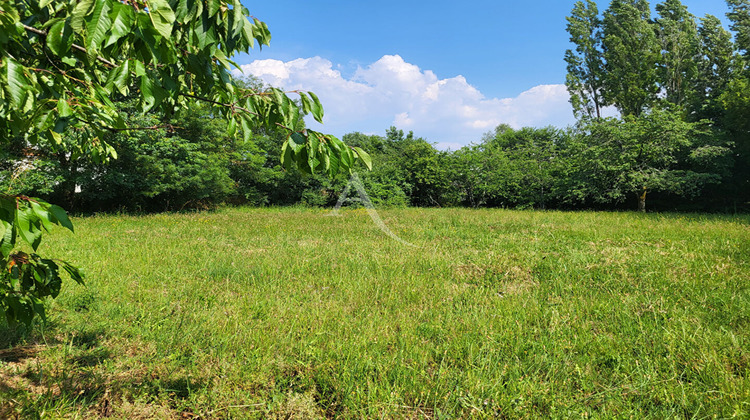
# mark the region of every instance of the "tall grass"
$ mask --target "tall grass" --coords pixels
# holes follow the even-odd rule
[[[227,209],[212,213],[144,216],[100,216],[75,220],[77,234],[55,233],[45,249],[86,268],[88,287],[67,285],[50,310],[53,322],[26,343],[0,353],[0,416],[154,418],[199,416],[205,418],[540,418],[721,418],[750,416],[750,218],[665,214],[536,212],[451,209],[382,211],[380,215],[393,232],[417,247],[409,247],[383,234],[363,210],[342,211],[338,218],[325,211],[297,209]]]

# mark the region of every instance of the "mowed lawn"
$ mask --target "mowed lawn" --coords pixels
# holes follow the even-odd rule
[[[0,329],[0,418],[395,418],[750,418],[750,217],[741,216],[443,209],[380,210],[383,221],[411,247],[384,234],[364,210],[344,210],[332,218],[330,211],[303,209],[226,209],[215,212],[142,216],[100,216],[74,219],[76,235],[57,229],[39,251],[77,263],[87,271],[87,288],[67,281],[59,298],[49,306],[50,323],[19,342],[5,326]]]

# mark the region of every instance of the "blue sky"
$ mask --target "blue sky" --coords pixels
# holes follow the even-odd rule
[[[339,136],[352,131],[381,134],[391,125],[410,130],[443,148],[455,148],[479,140],[482,134],[501,122],[516,126],[563,126],[573,122],[564,87],[565,74],[564,51],[570,47],[564,25],[575,0],[502,1],[403,1],[383,0],[376,2],[327,0],[315,1],[272,0],[261,2],[243,2],[253,15],[267,23],[272,33],[271,47],[234,58],[246,71],[282,88],[312,90],[318,94],[326,109],[325,125],[309,124],[313,128]],[[724,19],[727,9],[724,0],[682,0],[693,14],[699,17],[710,13]],[[600,1],[600,8],[605,9],[609,1]]]

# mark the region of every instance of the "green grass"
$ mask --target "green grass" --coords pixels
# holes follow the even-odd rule
[[[408,247],[384,235],[362,210],[341,211],[341,217],[328,217],[328,211],[296,209],[229,209],[211,213],[145,216],[104,216],[76,219],[76,235],[57,230],[39,251],[78,263],[87,270],[87,288],[67,282],[60,297],[50,305],[51,324],[12,349],[0,351],[0,417],[145,418],[315,418],[715,418],[750,418],[750,217],[585,212],[581,213],[442,209],[381,211],[380,215],[396,234],[419,247]]]

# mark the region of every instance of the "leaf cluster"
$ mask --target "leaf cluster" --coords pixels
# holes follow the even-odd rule
[[[141,112],[152,112],[167,117],[197,101],[211,106],[214,113],[227,121],[227,133],[231,136],[241,133],[247,140],[255,127],[284,128],[289,132],[288,150],[282,154],[285,165],[295,163],[311,171],[323,170],[333,176],[338,170],[348,171],[356,159],[367,160],[362,151],[352,151],[332,136],[307,130],[294,132],[295,121],[308,113],[322,123],[324,112],[319,99],[312,92],[297,92],[300,106],[280,89],[257,90],[239,85],[230,74],[232,56],[258,45],[270,45],[270,33],[264,23],[256,19],[248,20],[249,12],[238,0],[127,0],[77,0],[29,2],[2,0],[0,50],[4,51],[0,67],[0,132],[22,137],[40,148],[65,150],[62,134],[71,130],[80,132],[78,149],[97,162],[117,155],[107,140],[107,133],[156,127],[130,127],[113,100],[119,95],[139,97]]]
[[[60,274],[60,268],[78,283],[83,285],[83,278],[78,268],[64,261],[42,258],[36,252],[41,243],[43,233],[50,231],[54,225],[60,225],[72,231],[73,226],[65,211],[59,207],[34,198],[0,196],[0,270],[0,309],[5,315],[7,322],[12,325],[19,322],[29,326],[36,315],[45,320],[44,299],[48,297],[54,298],[59,294],[62,281]],[[33,252],[23,252],[22,247],[30,247]]]

